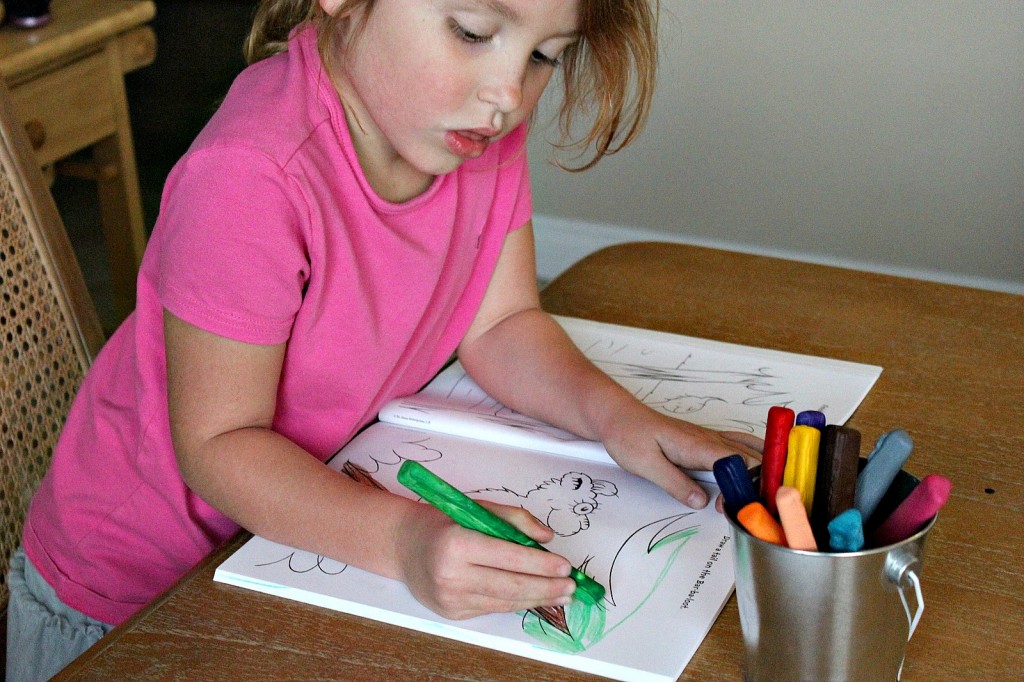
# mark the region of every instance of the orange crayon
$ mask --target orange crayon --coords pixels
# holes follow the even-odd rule
[[[786,542],[790,548],[802,550],[817,551],[818,549],[801,496],[800,491],[790,486],[780,486],[776,495],[776,503],[785,537]]]
[[[753,536],[765,541],[785,547],[786,539],[782,528],[761,503],[755,501],[744,506],[737,514],[737,519],[744,528]]]

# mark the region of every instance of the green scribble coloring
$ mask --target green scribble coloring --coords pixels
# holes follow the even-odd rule
[[[660,539],[649,546],[648,554],[673,544],[677,545],[666,559],[665,564],[646,595],[619,621],[606,629],[607,610],[603,604],[590,604],[577,599],[565,607],[566,624],[571,636],[545,622],[533,613],[523,612],[523,631],[548,648],[563,653],[581,653],[600,641],[636,614],[658,590],[689,539],[699,532],[699,527],[690,527]]]
[[[533,613],[528,612],[524,614],[523,626],[524,632],[538,640],[551,649],[565,653],[580,653],[603,637],[606,614],[605,606],[599,604],[592,604],[576,599],[565,607],[566,623],[571,636],[546,623]]]

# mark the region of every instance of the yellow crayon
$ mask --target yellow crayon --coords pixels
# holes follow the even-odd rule
[[[792,428],[789,435],[787,459],[784,472],[783,485],[795,488],[799,491],[802,503],[809,516],[811,512],[816,481],[817,465],[821,433],[818,429],[805,425],[797,425]]]

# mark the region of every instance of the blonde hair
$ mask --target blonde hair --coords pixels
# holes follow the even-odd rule
[[[655,87],[657,62],[657,25],[660,0],[579,0],[581,38],[563,52],[563,98],[558,117],[561,140],[555,145],[558,149],[575,151],[578,159],[593,147],[593,156],[572,168],[559,162],[559,167],[578,172],[593,167],[604,156],[616,153],[635,140],[647,121]],[[333,16],[326,14],[316,0],[261,0],[255,12],[253,26],[245,42],[244,53],[248,62],[252,63],[286,50],[288,37],[294,27],[309,20],[318,26],[320,55],[328,69],[343,46],[335,44],[335,37],[341,35],[343,26],[349,37],[361,27],[350,22],[364,8],[363,18],[372,10],[375,0],[347,0]],[[593,118],[589,131],[577,140],[571,140],[574,124],[580,118]]]

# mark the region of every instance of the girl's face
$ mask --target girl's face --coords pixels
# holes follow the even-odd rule
[[[407,199],[426,188],[433,176],[455,170],[464,160],[482,155],[490,143],[511,131],[533,110],[552,74],[564,49],[577,39],[577,0],[379,0],[363,19],[364,23],[338,62],[340,73],[332,74],[345,108],[360,161],[371,184],[387,198]],[[320,0],[326,12],[336,10],[345,0]]]

